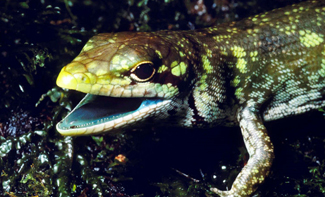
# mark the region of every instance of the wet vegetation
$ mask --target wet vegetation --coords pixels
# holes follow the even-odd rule
[[[275,1],[249,0],[245,1],[209,0],[166,0],[162,1],[148,0],[122,0],[118,1],[92,0],[35,0],[31,1],[4,0],[0,2],[0,162],[0,196],[180,196],[210,196],[209,187],[214,186],[225,189],[230,186],[236,175],[245,164],[247,156],[238,128],[220,128],[202,131],[194,131],[159,128],[145,128],[141,130],[125,131],[118,135],[112,136],[63,137],[55,131],[55,124],[67,114],[83,95],[79,93],[60,89],[55,84],[56,77],[62,67],[76,56],[90,37],[100,32],[175,30],[195,29],[235,20],[296,2],[292,0],[284,1],[279,0]],[[256,194],[263,196],[320,196],[325,192],[324,119],[321,112],[302,118],[303,124],[297,124],[297,119],[280,121],[267,124],[276,148],[276,159],[270,176]]]

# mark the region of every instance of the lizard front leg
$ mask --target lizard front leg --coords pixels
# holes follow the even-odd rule
[[[246,165],[238,175],[233,184],[231,190],[227,191],[222,191],[216,188],[211,188],[211,192],[212,191],[223,197],[227,197],[248,196],[254,192],[259,184],[263,182],[265,178],[268,174],[274,157],[273,146],[268,135],[259,113],[256,108],[247,106],[239,111],[237,116],[241,129],[245,145],[250,157]]]

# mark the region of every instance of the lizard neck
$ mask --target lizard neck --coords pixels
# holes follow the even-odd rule
[[[226,125],[231,126],[237,124],[237,120],[234,118],[237,111],[236,103],[234,96],[234,89],[230,84],[233,80],[232,68],[228,66],[234,62],[234,59],[228,56],[220,50],[220,47],[224,46],[224,43],[216,42],[211,34],[205,31],[196,32],[192,37],[189,33],[190,40],[194,43],[193,46],[198,54],[197,59],[197,63],[193,65],[196,80],[193,86],[193,91],[189,98],[189,102],[190,106],[193,110],[193,126],[201,126]]]

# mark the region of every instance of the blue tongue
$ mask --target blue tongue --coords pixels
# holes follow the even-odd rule
[[[99,121],[104,121],[104,122],[119,116],[120,114],[124,114],[135,110],[139,108],[143,100],[139,98],[116,98],[112,97],[100,96],[89,94],[87,94],[80,102],[75,108],[62,122],[62,126],[71,127],[69,128],[79,126],[90,124],[95,124]]]
[[[116,119],[125,116],[134,112],[153,105],[164,101],[160,99],[128,98],[120,98],[101,96],[87,94],[80,102],[71,113],[62,120],[58,125],[59,128],[64,129],[70,129],[89,126],[98,124]]]

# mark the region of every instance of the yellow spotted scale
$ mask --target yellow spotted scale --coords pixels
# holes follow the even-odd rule
[[[238,175],[229,191],[222,191],[216,188],[210,190],[221,196],[250,196],[268,174],[274,157],[273,147],[263,122],[274,120],[318,109],[325,106],[325,37],[325,1],[308,1],[238,21],[204,29],[187,31],[161,31],[148,33],[140,32],[103,33],[91,38],[76,58],[61,71],[57,79],[57,86],[87,93],[87,95],[67,117],[57,124],[57,130],[63,135],[91,135],[116,132],[121,128],[125,129],[139,127],[149,124],[195,128],[213,127],[217,125],[240,126],[246,147],[250,156],[248,162]]]

